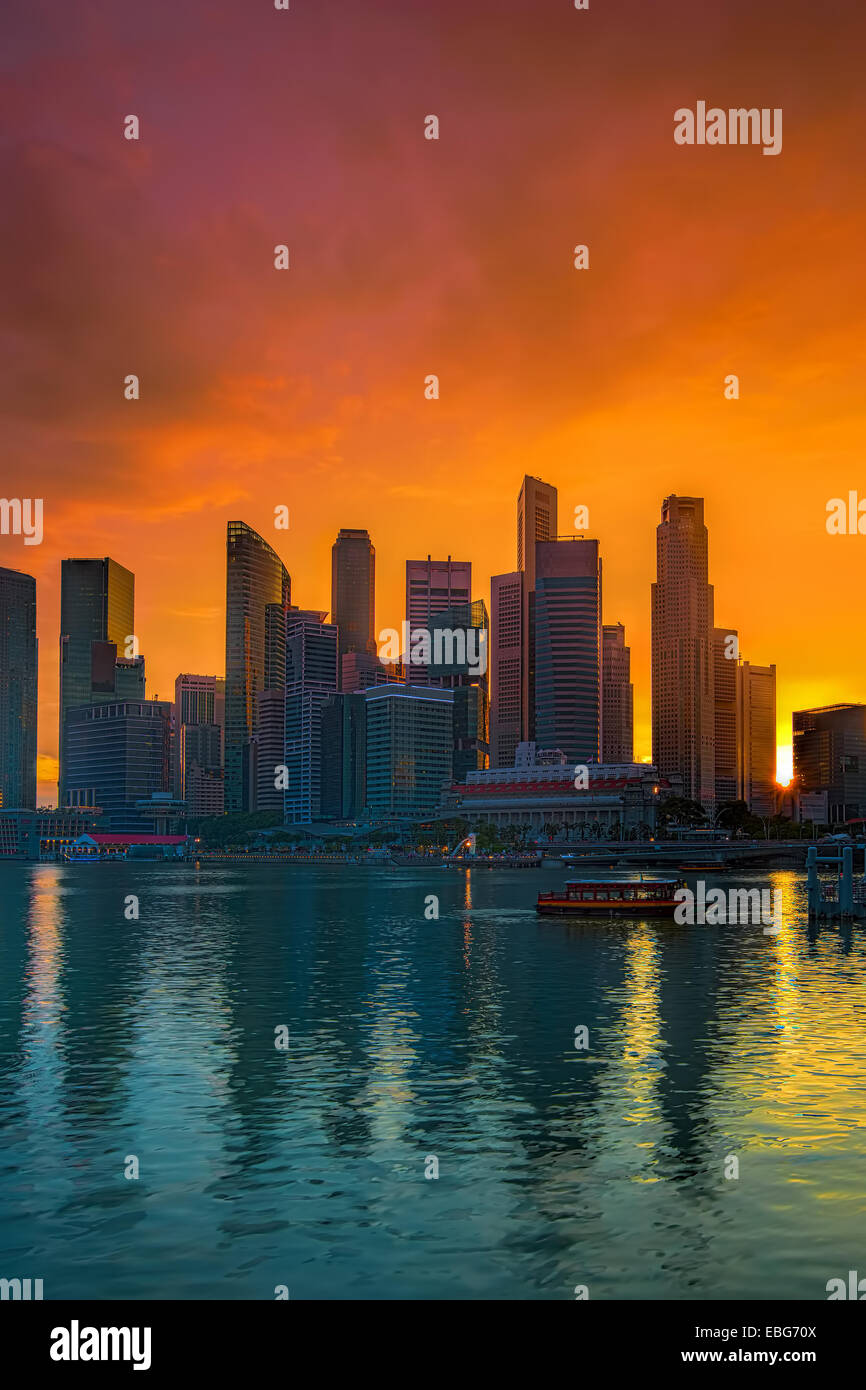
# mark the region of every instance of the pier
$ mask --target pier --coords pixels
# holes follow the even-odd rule
[[[810,920],[825,918],[842,920],[866,918],[866,876],[855,885],[853,870],[853,850],[851,846],[842,847],[841,854],[818,856],[817,847],[810,844],[807,855],[807,892],[808,914]],[[822,882],[819,876],[820,864],[833,866],[837,875],[835,883]]]

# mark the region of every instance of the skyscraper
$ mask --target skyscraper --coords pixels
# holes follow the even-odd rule
[[[489,768],[489,679],[488,675],[489,619],[483,599],[457,605],[433,617],[430,624],[432,658],[428,671],[428,684],[454,690],[454,728],[453,777],[462,782],[470,772]]]
[[[348,653],[362,653],[372,656],[376,654],[375,625],[375,549],[366,530],[342,528],[332,548],[332,585],[331,620],[339,629],[338,652],[338,677],[342,680],[342,657]]]
[[[652,705],[653,761],[662,777],[674,774],[682,776],[683,796],[711,809],[715,802],[715,747],[713,665],[713,589],[708,580],[708,539],[702,498],[669,496],[664,500],[657,535],[657,580],[652,586]]]
[[[793,768],[795,781],[803,793],[826,793],[830,824],[842,824],[848,820],[866,817],[866,704],[845,704],[795,711],[792,718],[793,732]]]
[[[776,782],[776,666],[762,667],[743,661],[737,672],[739,686],[740,750],[738,798],[745,801],[752,814],[771,817],[775,812]]]
[[[523,603],[523,575],[521,571],[491,577],[490,746],[490,763],[492,767],[514,767],[518,744],[522,741],[521,713],[523,645],[522,641]]]
[[[137,802],[150,798],[154,793],[170,793],[172,776],[172,729],[173,707],[171,702],[154,700],[113,702],[71,708],[67,717],[67,770],[69,805],[76,807],[102,807],[101,829],[130,833],[152,831],[152,821],[137,807]]]
[[[225,713],[225,680],[221,677],[183,673],[175,679],[175,796],[186,803],[188,816],[221,815],[224,809],[223,762],[223,729]]]
[[[321,817],[322,713],[328,698],[336,692],[338,636],[336,624],[325,623],[326,612],[291,610],[286,617],[285,763],[287,770],[287,788],[285,792],[285,818],[288,823],[308,823]]]
[[[620,623],[602,626],[602,763],[624,764],[633,762],[633,686],[630,679],[630,648],[625,645],[625,626]]]
[[[737,629],[716,626],[713,630],[714,660],[714,764],[715,796],[717,807],[740,799],[741,740],[739,655]]]
[[[581,764],[600,761],[602,729],[601,686],[601,564],[598,541],[579,537],[535,543],[535,741],[541,750],[560,749],[570,762]]]
[[[427,664],[422,660],[409,659],[412,649],[412,636],[416,631],[429,630],[432,617],[456,606],[468,604],[471,599],[471,563],[454,561],[449,557],[444,561],[433,561],[429,555],[426,560],[406,561],[406,619],[409,625],[409,649],[405,654],[407,683],[425,686],[428,682]]]
[[[517,567],[523,574],[521,638],[522,643],[521,664],[521,727],[522,741],[533,741],[536,737],[534,725],[536,706],[534,686],[535,674],[535,648],[534,611],[536,588],[536,543],[555,540],[557,534],[558,498],[557,489],[537,478],[526,475],[523,480],[518,499],[517,528]]]
[[[251,801],[249,758],[249,747],[257,726],[257,695],[268,687],[266,624],[267,605],[275,604],[284,609],[290,605],[291,589],[290,576],[279,557],[264,539],[243,522],[229,521],[227,530],[225,741],[225,810],[229,813],[249,810]]]
[[[372,687],[365,692],[366,712],[366,803],[374,816],[431,814],[438,809],[445,787],[452,779],[454,693],[450,690],[408,684]]]
[[[138,657],[132,640],[135,636],[134,613],[134,575],[109,557],[97,559],[67,559],[61,562],[60,683],[59,710],[59,800],[62,807],[66,799],[65,754],[65,723],[68,710],[119,699],[145,697],[143,658]]]
[[[36,582],[33,577],[10,569],[0,568],[0,808],[36,809],[37,722],[37,681],[38,649],[36,633]]]

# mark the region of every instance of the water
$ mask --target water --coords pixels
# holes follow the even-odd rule
[[[569,924],[535,917],[536,892],[561,883],[562,872],[269,866],[31,865],[0,863],[0,1276],[43,1278],[45,1298],[273,1298],[276,1285],[287,1285],[291,1298],[572,1298],[579,1283],[595,1298],[824,1298],[827,1279],[866,1269],[864,1013],[866,929],[807,931],[801,874],[771,875],[784,897],[784,927],[778,938],[753,927],[680,927],[670,922]],[[439,896],[440,920],[424,920],[425,897]],[[140,920],[123,916],[127,894],[140,897]],[[574,1050],[575,1027],[589,1028],[589,1051]],[[273,1046],[281,1025],[289,1027],[289,1051]],[[724,1178],[729,1154],[739,1161],[739,1179]],[[131,1155],[140,1162],[139,1180],[123,1176]],[[435,1156],[439,1180],[423,1176]]]

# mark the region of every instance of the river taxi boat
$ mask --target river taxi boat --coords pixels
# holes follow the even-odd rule
[[[597,915],[631,917],[649,915],[672,915],[679,903],[674,894],[685,886],[681,879],[644,879],[637,880],[573,880],[566,882],[563,889],[539,893],[537,901],[537,912],[543,915]]]

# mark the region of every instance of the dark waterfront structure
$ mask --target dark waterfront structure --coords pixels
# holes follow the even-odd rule
[[[332,548],[332,584],[331,621],[338,626],[338,675],[342,689],[342,661],[345,654],[354,653],[376,656],[375,625],[375,549],[366,530],[342,528]]]
[[[35,861],[56,856],[75,841],[83,833],[99,828],[101,817],[92,810],[27,810],[0,810],[0,859],[23,859]]]
[[[109,557],[94,559],[67,559],[61,562],[60,684],[59,707],[59,799],[61,807],[67,801],[65,721],[69,710],[117,699],[144,699],[144,662],[132,648],[131,639],[135,636],[134,613],[134,574]]]
[[[287,610],[291,597],[291,583],[289,574],[279,557],[263,538],[243,522],[230,521],[227,528],[225,739],[225,809],[227,813],[251,810],[253,781],[250,772],[250,745],[257,728],[257,695],[269,687],[268,634],[279,644],[279,615],[272,612],[268,627],[266,620],[268,604]]]
[[[287,771],[287,785],[284,795],[285,818],[287,823],[308,823],[321,817],[322,732],[322,713],[327,700],[337,692],[338,631],[335,624],[325,622],[326,612],[290,610],[286,622],[285,749],[284,761]]]
[[[630,677],[630,649],[625,642],[625,626],[620,623],[602,626],[602,762],[606,764],[629,763],[633,762],[633,687]]]
[[[714,603],[713,589],[708,580],[708,535],[704,520],[704,499],[671,495],[664,500],[657,532],[657,580],[652,586],[652,719],[653,761],[662,776],[681,775],[684,796],[710,809],[715,803],[715,733],[713,651]]]
[[[0,808],[35,809],[36,801],[38,645],[36,634],[36,583],[33,577],[10,569],[0,568]]]
[[[535,741],[539,749],[561,749],[572,763],[599,763],[601,745],[601,564],[598,541],[581,538],[568,538],[535,544],[536,577],[534,615],[535,637]]]
[[[844,824],[847,820],[866,818],[866,704],[839,704],[832,706],[796,711],[792,715],[794,779],[803,793],[827,793],[828,819],[831,824]]]
[[[436,812],[445,786],[452,779],[454,692],[427,686],[395,685],[374,687],[366,691],[366,804],[373,816],[392,815],[424,815]]]
[[[173,704],[167,701],[128,701],[73,709],[67,715],[68,804],[79,809],[101,807],[102,811],[99,827],[103,831],[146,832],[152,829],[152,821],[136,805],[156,793],[170,795],[172,787],[172,734]]]

